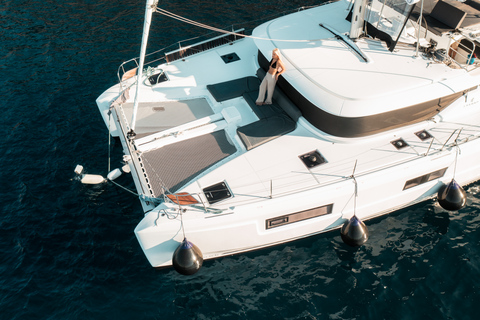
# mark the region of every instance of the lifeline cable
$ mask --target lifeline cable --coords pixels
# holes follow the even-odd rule
[[[139,194],[125,187],[124,187],[121,185],[112,180],[107,180],[110,182],[123,189],[126,191],[130,192],[131,193],[136,196],[140,196]]]
[[[298,42],[303,43],[314,42],[333,39],[334,38],[324,38],[308,40],[299,40],[277,39],[266,38],[251,36],[247,35],[238,33],[232,31],[228,31],[214,27],[183,17],[160,8],[156,8],[156,12],[176,20],[189,24],[202,28],[209,30],[214,31],[221,33],[235,35],[241,37],[250,38],[260,40],[264,40],[282,42]]]
[[[456,139],[455,140],[456,153],[455,158],[455,162],[454,169],[453,178],[455,178],[457,163],[458,153],[459,155],[460,149],[458,144],[458,140],[463,129],[463,127],[462,127],[459,132]]]
[[[110,172],[111,164],[111,130],[110,125],[111,113],[112,113],[110,109],[108,112],[108,148],[108,168],[107,172],[109,173]]]
[[[457,161],[458,155],[460,151],[460,146],[459,148],[458,144],[456,144],[456,152],[455,157],[454,168],[453,179],[455,178],[457,165]]]

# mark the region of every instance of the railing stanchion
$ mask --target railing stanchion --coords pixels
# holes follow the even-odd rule
[[[456,133],[457,129],[454,130],[454,131],[449,137],[443,145],[440,150],[441,152],[443,149],[446,145],[452,136]]]
[[[430,144],[425,154],[423,155],[426,156],[427,156],[429,152],[429,150],[430,150],[432,145],[433,145],[434,138],[432,137],[431,143]]]
[[[274,198],[273,197],[273,180],[270,180],[270,199]]]

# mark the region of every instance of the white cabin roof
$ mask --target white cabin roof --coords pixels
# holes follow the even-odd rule
[[[397,48],[391,53],[383,42],[362,38],[355,43],[369,59],[369,62],[365,62],[352,52],[344,42],[336,39],[333,34],[320,26],[321,23],[341,34],[348,34],[350,30],[350,22],[344,19],[348,13],[348,1],[340,1],[334,4],[300,12],[265,23],[254,30],[253,37],[273,39],[268,41],[257,39],[255,41],[259,49],[270,60],[272,48],[279,48],[287,70],[283,75],[289,83],[302,93],[306,98],[319,107],[332,114],[347,117],[366,116],[389,111],[409,106],[447,95],[477,85],[465,70],[451,68],[442,63],[434,63],[430,60],[423,59],[421,52],[416,58],[414,47]],[[450,86],[448,81],[455,77],[456,87]],[[314,40],[300,42],[295,40]],[[463,81],[458,77],[465,77]]]

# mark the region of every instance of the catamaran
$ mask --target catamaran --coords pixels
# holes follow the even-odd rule
[[[211,259],[275,245],[344,227],[365,226],[361,222],[437,196],[449,210],[459,210],[465,203],[465,193],[460,187],[480,179],[480,71],[476,59],[479,52],[480,2],[446,0],[418,2],[401,0],[345,0],[325,3],[273,19],[256,27],[251,34],[242,30],[216,30],[221,35],[167,52],[145,54],[153,12],[204,27],[209,27],[162,9],[156,0],[147,0],[140,57],[124,62],[119,69],[119,82],[97,98],[97,105],[111,135],[121,141],[127,171],[131,173],[145,215],[134,232],[150,264],[155,267],[175,266],[185,274],[196,273],[204,259]],[[268,70],[270,57],[276,47],[286,68],[277,81],[271,105],[256,105],[259,85]],[[112,171],[108,178],[112,181],[120,172]]]

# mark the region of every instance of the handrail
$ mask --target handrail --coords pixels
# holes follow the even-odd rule
[[[462,38],[461,41],[451,38],[452,39],[454,43],[458,43],[459,44],[455,47],[451,46],[450,44],[448,55],[451,59],[456,64],[463,69],[469,71],[470,71],[479,67],[475,66],[470,70],[467,69],[468,66],[471,66],[470,62],[473,57],[474,52],[476,47],[475,42],[467,38]],[[472,49],[471,49],[464,44],[460,42],[464,40],[466,40],[472,43]],[[460,57],[465,58],[465,63],[461,63],[456,60],[457,55],[462,56]],[[460,46],[467,54],[466,56],[459,51],[457,50]],[[451,53],[454,52],[455,54]]]

